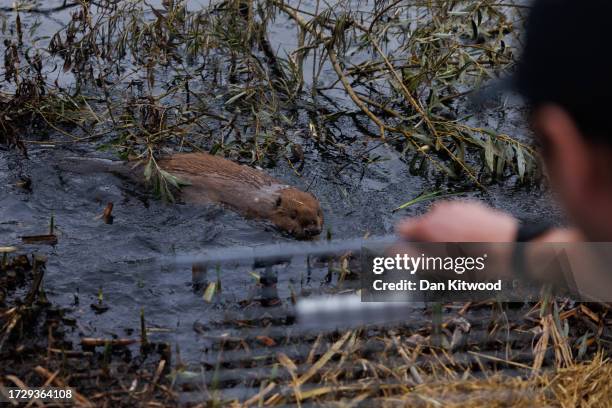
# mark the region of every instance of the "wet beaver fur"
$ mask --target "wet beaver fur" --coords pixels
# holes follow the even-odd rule
[[[262,171],[205,153],[179,153],[157,160],[158,165],[164,170],[174,175],[188,184],[182,187],[180,193],[182,202],[196,204],[219,203],[249,218],[268,220],[280,230],[300,239],[308,239],[320,234],[322,229],[323,216],[319,201],[312,195],[285,184]],[[102,159],[72,157],[58,164],[66,171],[81,173],[108,172],[121,175],[137,182],[143,182],[142,168],[135,168],[122,162]]]
[[[269,220],[279,229],[299,239],[307,239],[318,235],[322,232],[323,216],[319,201],[311,194],[287,185],[259,170],[205,153],[180,153],[158,160],[158,166],[190,184],[180,189],[183,202],[200,204],[212,202],[221,204],[232,209],[248,218]]]

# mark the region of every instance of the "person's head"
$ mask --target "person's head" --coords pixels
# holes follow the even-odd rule
[[[572,218],[591,240],[612,240],[612,104],[608,103],[612,95],[612,35],[609,30],[609,18],[612,14],[612,0],[536,0],[533,5],[527,27],[525,48],[515,76],[517,90],[526,98],[532,109],[533,127],[539,141],[550,180]]]

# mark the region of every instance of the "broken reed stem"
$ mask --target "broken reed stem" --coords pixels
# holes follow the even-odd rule
[[[140,318],[141,338],[141,348],[145,348],[148,346],[148,342],[146,329],[146,325],[144,312],[144,308],[141,308],[140,314]]]
[[[35,372],[42,377],[47,380],[51,379],[52,383],[57,387],[62,388],[72,388],[69,385],[52,373],[40,365],[34,368]],[[85,407],[95,407],[92,403],[80,393],[73,389],[73,394],[75,399],[78,406]]]

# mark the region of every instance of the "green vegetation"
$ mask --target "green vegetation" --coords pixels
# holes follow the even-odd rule
[[[306,140],[321,149],[344,152],[347,145],[383,140],[397,148],[415,174],[442,174],[456,181],[481,187],[488,181],[514,175],[525,181],[538,176],[534,150],[513,136],[474,126],[466,98],[476,88],[512,68],[516,54],[516,26],[522,23],[522,8],[509,2],[425,0],[405,2],[379,0],[368,6],[342,0],[332,6],[317,1],[309,6],[272,0],[261,1],[227,0],[202,9],[182,0],[163,0],[158,8],[143,0],[119,2],[104,0],[97,2],[81,1],[56,8],[71,19],[62,29],[50,36],[39,35],[36,16],[46,14],[30,1],[21,1],[2,15],[5,90],[0,96],[0,123],[3,141],[24,148],[45,128],[55,143],[95,143],[100,148],[113,148],[122,158],[143,162],[146,176],[163,196],[181,183],[159,169],[154,158],[167,149],[201,149],[253,164],[272,165],[278,160],[292,160]],[[275,30],[283,30],[282,47],[271,45]]]

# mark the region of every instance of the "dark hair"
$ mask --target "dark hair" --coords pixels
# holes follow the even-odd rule
[[[573,117],[582,133],[590,140],[612,144],[612,104],[608,104],[612,97],[612,34],[609,28],[612,15],[612,0],[535,0],[527,25],[525,47],[515,77],[517,89],[534,108],[546,103],[553,103],[561,106]]]

